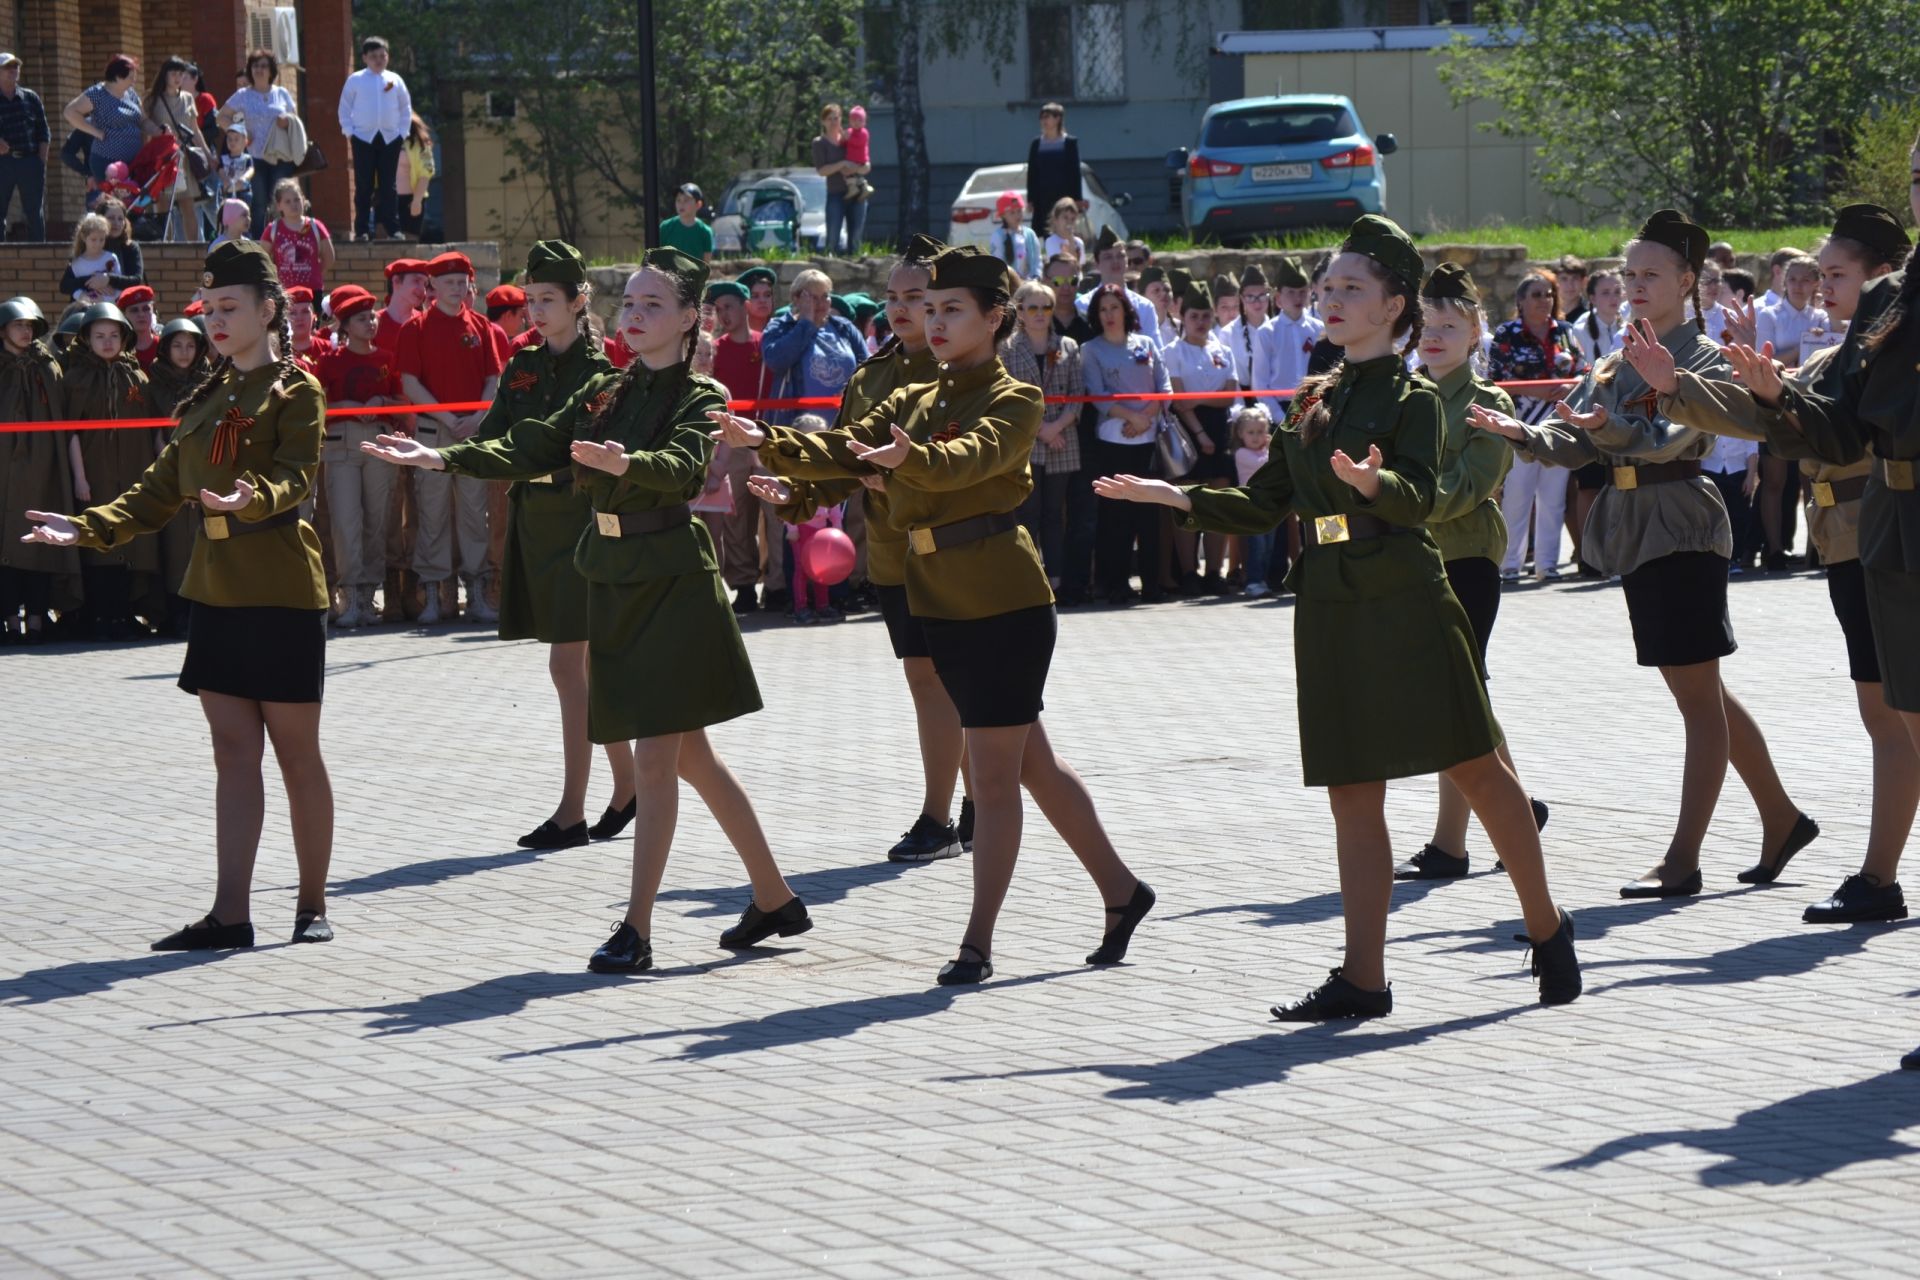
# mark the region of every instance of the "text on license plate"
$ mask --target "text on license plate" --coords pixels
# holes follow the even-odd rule
[[[1252,180],[1258,182],[1302,181],[1309,179],[1312,165],[1305,163],[1254,165],[1251,170]]]

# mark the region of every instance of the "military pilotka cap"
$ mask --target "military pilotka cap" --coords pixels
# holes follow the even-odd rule
[[[1885,259],[1896,259],[1910,251],[1911,242],[1895,215],[1883,207],[1868,203],[1847,205],[1838,212],[1832,231],[1833,237],[1850,239],[1865,245]]]
[[[925,265],[947,248],[945,244],[932,236],[924,233],[915,233],[910,237],[903,255],[903,262]]]
[[[1421,296],[1430,300],[1444,300],[1455,299],[1478,305],[1480,301],[1480,295],[1470,274],[1459,264],[1449,262],[1438,265],[1421,288]]]
[[[678,249],[670,247],[650,249],[643,255],[642,264],[645,268],[665,273],[679,279],[684,285],[691,284],[691,289],[686,291],[697,295],[703,290],[708,278],[709,270],[705,264]]]
[[[1124,241],[1116,235],[1112,227],[1109,225],[1102,228],[1095,242],[1095,248],[1096,254],[1114,248],[1124,246]]]
[[[273,258],[262,243],[251,239],[225,242],[207,255],[201,282],[202,288],[221,288],[245,285],[263,286],[280,282]]]
[[[1308,288],[1309,280],[1297,261],[1290,257],[1283,257],[1275,270],[1272,283],[1278,287],[1291,288]]]
[[[1708,232],[1693,223],[1677,210],[1661,209],[1649,216],[1636,238],[1664,245],[1678,253],[1693,271],[1698,272],[1705,262],[1709,243]]]
[[[1183,296],[1195,283],[1192,273],[1181,268],[1168,268],[1167,278],[1170,289],[1175,297]]]
[[[1141,271],[1138,282],[1142,289],[1153,283],[1166,283],[1168,279],[1168,274],[1166,270],[1158,266],[1148,266]]]
[[[542,240],[534,244],[528,252],[524,280],[528,283],[542,283],[560,285],[578,285],[586,282],[586,267],[580,251],[570,244],[559,240]]]
[[[980,288],[1010,293],[1007,264],[996,257],[982,253],[972,246],[949,247],[934,258],[930,264],[931,279],[930,287],[934,289]]]
[[[1267,276],[1257,264],[1250,264],[1242,270],[1239,280],[1239,284],[1242,289],[1255,285],[1266,286],[1269,282]]]
[[[1180,304],[1182,311],[1203,310],[1212,311],[1214,303],[1211,291],[1205,282],[1190,282],[1180,295]]]
[[[707,287],[704,300],[710,304],[725,296],[732,296],[745,303],[751,296],[748,287],[736,281],[717,281]]]
[[[1215,298],[1230,296],[1237,296],[1239,292],[1239,286],[1234,277],[1228,274],[1222,274],[1215,277],[1212,282],[1212,293]]]
[[[1378,215],[1365,215],[1354,222],[1341,246],[1341,252],[1354,252],[1373,259],[1414,292],[1418,292],[1424,273],[1424,263],[1410,238],[1394,221]]]

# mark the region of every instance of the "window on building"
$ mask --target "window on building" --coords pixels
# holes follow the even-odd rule
[[[514,119],[517,115],[517,104],[513,95],[499,92],[488,92],[486,96],[487,115],[492,119]]]
[[[1036,4],[1027,9],[1029,96],[1039,100],[1113,100],[1125,97],[1125,27],[1122,3],[1082,3],[1078,4]]]

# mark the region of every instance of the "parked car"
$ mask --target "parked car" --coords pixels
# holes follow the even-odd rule
[[[740,193],[769,178],[784,179],[798,188],[803,202],[799,226],[799,241],[814,252],[823,252],[825,239],[826,178],[808,166],[744,171],[731,182],[722,197],[712,222],[716,254],[742,254],[748,251],[739,202]]]
[[[947,240],[950,245],[973,245],[983,250],[989,246],[996,201],[1004,192],[1013,191],[1026,196],[1026,164],[1014,164],[979,168],[969,176],[952,205]],[[1111,226],[1117,236],[1126,239],[1129,233],[1118,211],[1133,199],[1128,192],[1110,196],[1090,164],[1082,162],[1083,191],[1090,207],[1082,215],[1078,233],[1090,245],[1103,227]],[[1043,222],[1049,211],[1028,209],[1027,222],[1044,238]]]
[[[1361,215],[1386,211],[1386,183],[1379,159],[1397,150],[1397,139],[1390,133],[1369,137],[1350,99],[1340,95],[1290,95],[1232,100],[1211,105],[1203,117],[1196,146],[1168,152],[1168,167],[1186,172],[1181,197],[1182,218],[1194,238],[1249,239],[1266,232],[1298,226],[1344,227]]]

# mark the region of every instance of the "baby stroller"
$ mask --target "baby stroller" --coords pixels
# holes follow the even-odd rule
[[[128,216],[135,238],[142,241],[157,241],[164,238],[167,215],[181,160],[181,150],[175,137],[170,132],[157,135],[144,144],[129,167],[129,175],[133,184],[130,195],[116,191],[126,203]]]
[[[796,185],[785,178],[769,177],[759,180],[739,192],[736,203],[742,226],[742,243],[749,253],[771,249],[794,253],[799,247],[799,228],[805,199]]]

